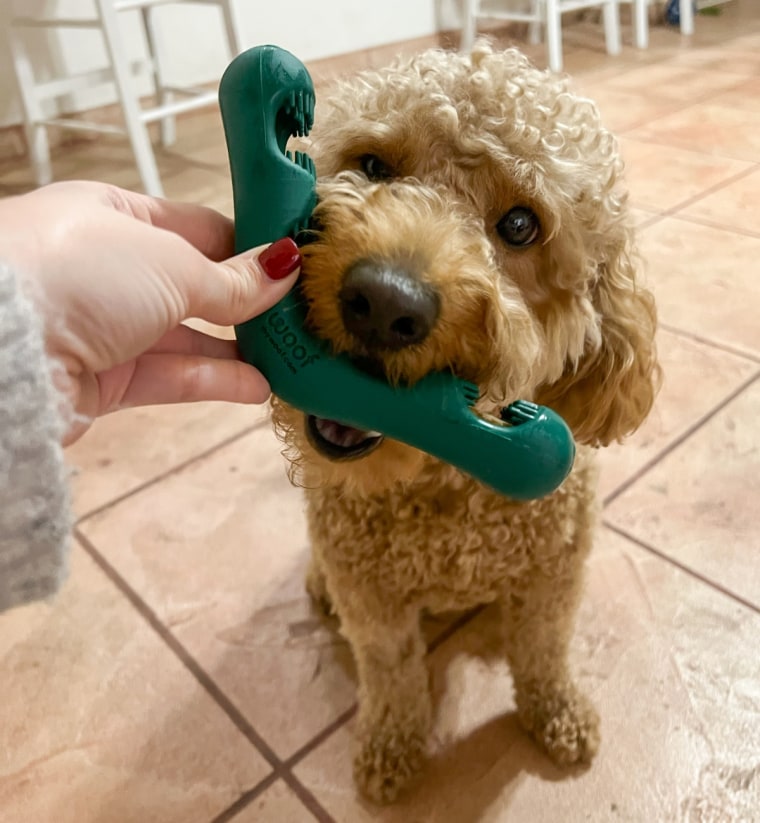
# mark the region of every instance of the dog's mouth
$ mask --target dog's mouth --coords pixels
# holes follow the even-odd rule
[[[310,443],[319,453],[331,460],[350,460],[364,457],[380,445],[384,439],[381,433],[373,431],[365,431],[351,427],[336,421],[309,415],[306,421],[306,432]]]

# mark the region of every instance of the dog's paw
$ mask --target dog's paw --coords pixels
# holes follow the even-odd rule
[[[590,763],[596,753],[599,743],[599,716],[589,700],[572,686],[561,689],[534,691],[518,697],[518,709],[521,723],[559,767]]]
[[[367,798],[377,803],[384,804],[393,802],[401,791],[410,784],[422,769],[425,757],[425,738],[418,734],[405,734],[399,731],[383,730],[382,734],[376,734],[365,741],[354,761],[354,777],[358,788]]]

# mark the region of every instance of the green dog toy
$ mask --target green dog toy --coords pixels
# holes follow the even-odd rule
[[[500,493],[518,500],[536,499],[556,490],[571,470],[576,449],[570,430],[561,418],[550,409],[522,400],[501,410],[502,421],[486,419],[472,409],[479,396],[478,387],[449,373],[432,373],[410,387],[396,387],[357,368],[346,354],[334,355],[326,342],[312,336],[305,327],[307,307],[297,287],[271,310],[235,328],[242,356],[266,376],[275,395],[308,415],[337,421],[360,430],[375,430],[452,464]],[[274,46],[261,46],[239,55],[227,68],[220,85],[219,97],[229,155],[234,197],[236,248],[238,252],[306,229],[316,202],[314,165],[309,155],[285,151],[290,136],[308,134],[313,122],[315,96],[311,79],[303,64],[291,54]]]

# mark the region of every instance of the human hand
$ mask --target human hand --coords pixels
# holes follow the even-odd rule
[[[225,326],[243,322],[273,306],[294,285],[301,259],[296,245],[288,239],[233,257],[234,237],[232,221],[209,209],[152,198],[100,183],[74,182],[53,184],[26,195],[0,201],[0,254],[28,281],[31,296],[42,314],[48,354],[63,365],[62,386],[77,419],[65,438],[68,444],[79,437],[95,417],[129,406],[210,400],[250,403],[263,403],[271,393],[266,379],[255,368],[240,361],[235,341],[217,339],[181,324],[190,317]]]

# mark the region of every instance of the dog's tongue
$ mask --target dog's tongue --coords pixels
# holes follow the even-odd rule
[[[371,431],[364,431],[344,425],[336,421],[319,418],[317,418],[315,422],[320,435],[326,440],[331,443],[342,448],[350,448],[358,445],[369,439],[382,436],[379,432]]]
[[[336,420],[328,420],[318,417],[316,421],[317,430],[328,442],[345,449],[349,449],[353,446],[357,446],[365,441],[375,437],[381,437],[380,432],[364,431],[360,429],[355,429],[350,426],[345,426]]]

